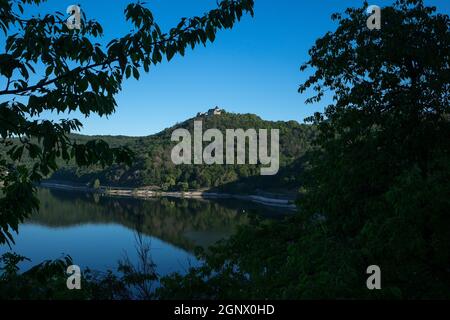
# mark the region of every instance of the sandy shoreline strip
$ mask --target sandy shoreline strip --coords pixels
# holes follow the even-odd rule
[[[110,188],[103,187],[97,190],[83,186],[74,186],[49,182],[42,182],[40,186],[48,188],[77,191],[95,192],[107,195],[115,196],[139,198],[149,198],[164,197],[181,198],[204,199],[235,199],[253,202],[268,206],[284,208],[295,211],[296,207],[292,200],[277,199],[258,195],[242,195],[223,193],[197,191],[175,192],[170,192],[154,191],[142,189]]]

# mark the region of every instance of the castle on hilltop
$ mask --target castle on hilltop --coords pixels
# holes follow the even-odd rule
[[[211,109],[210,109],[206,112],[199,112],[197,115],[197,117],[207,116],[220,115],[226,110],[220,109],[217,105],[215,108]]]

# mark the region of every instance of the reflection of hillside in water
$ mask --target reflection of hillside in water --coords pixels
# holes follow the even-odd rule
[[[233,206],[229,203],[219,203],[201,200],[185,199],[159,199],[141,200],[129,198],[113,198],[79,192],[40,189],[38,193],[41,206],[40,212],[30,218],[28,222],[39,224],[51,227],[67,227],[86,224],[100,224],[111,223],[123,225],[129,228],[160,239],[187,250],[191,250],[198,246],[206,247],[219,240],[229,236],[235,231],[238,226],[248,223],[249,218],[238,205]]]

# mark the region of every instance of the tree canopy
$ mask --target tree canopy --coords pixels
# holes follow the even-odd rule
[[[172,190],[194,190],[215,188],[224,191],[238,193],[255,193],[258,189],[273,192],[284,192],[290,190],[294,198],[301,183],[298,174],[302,167],[302,157],[309,149],[315,133],[314,127],[310,125],[300,124],[295,121],[266,121],[253,114],[238,114],[223,112],[223,114],[191,118],[166,129],[156,134],[144,137],[120,137],[110,136],[98,137],[105,141],[111,146],[126,146],[136,154],[132,166],[116,165],[103,168],[99,165],[80,168],[73,161],[68,164],[61,163],[60,169],[51,175],[50,180],[64,184],[75,184],[94,185],[97,178],[103,187],[121,187],[136,188],[149,187],[153,189]],[[218,164],[212,165],[175,165],[171,159],[171,151],[176,144],[171,139],[172,131],[181,128],[186,129],[193,134],[193,127],[194,121],[202,121],[204,130],[215,128],[225,133],[227,129],[240,129],[247,130],[253,128],[280,129],[280,170],[276,176],[260,176],[260,164],[256,165],[247,164],[223,165]],[[93,138],[75,134],[72,139],[80,143]],[[30,159],[23,158],[23,164],[29,163]],[[204,141],[204,146],[209,144]]]

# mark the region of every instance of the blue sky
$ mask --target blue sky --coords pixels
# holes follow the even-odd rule
[[[139,81],[129,79],[124,83],[123,90],[117,97],[118,106],[116,113],[108,118],[92,116],[86,119],[77,114],[71,114],[84,122],[82,133],[142,136],[152,134],[214,106],[218,105],[232,112],[257,114],[266,120],[302,120],[314,112],[322,110],[325,102],[315,105],[305,105],[304,101],[308,96],[297,93],[298,86],[307,76],[299,71],[300,65],[308,59],[308,50],[317,38],[336,27],[329,17],[334,12],[339,12],[350,6],[359,6],[363,0],[255,0],[255,18],[247,16],[231,30],[219,32],[215,42],[188,52],[185,57],[176,57],[169,63],[165,62],[157,66],[148,74],[143,74]],[[63,11],[71,4],[79,3],[89,18],[95,18],[104,26],[105,41],[128,32],[131,26],[124,21],[123,9],[132,0],[50,0],[36,11],[44,14],[48,12]],[[166,30],[177,24],[180,18],[201,14],[215,6],[216,0],[149,0],[147,5],[153,12],[156,20]],[[435,5],[443,12],[450,13],[450,0],[428,0],[426,4]],[[374,0],[369,3],[382,6],[392,2],[385,0]],[[58,119],[66,116],[57,115],[50,118]]]

